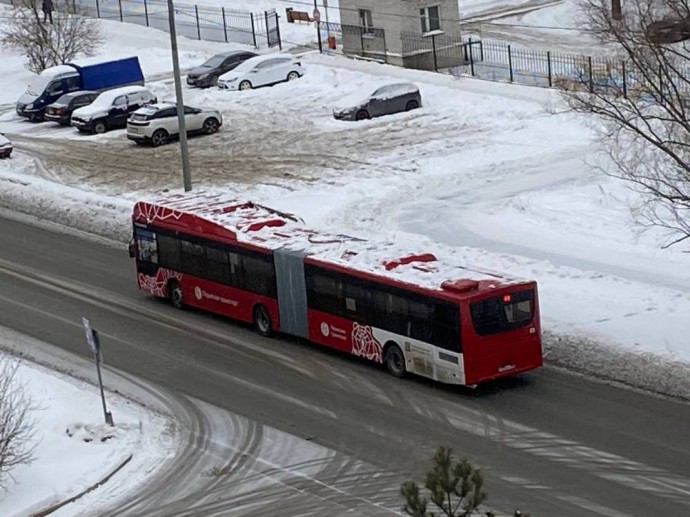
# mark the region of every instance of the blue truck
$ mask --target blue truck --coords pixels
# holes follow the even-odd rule
[[[81,90],[102,91],[118,87],[132,85],[144,85],[144,77],[137,56],[107,61],[85,60],[47,68],[36,76],[25,92],[18,100],[16,104],[16,113],[33,121],[42,120],[47,106],[55,101],[63,94]]]

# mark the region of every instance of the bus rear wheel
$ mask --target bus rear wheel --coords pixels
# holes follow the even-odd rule
[[[384,361],[389,372],[392,375],[399,378],[404,377],[406,373],[405,360],[404,356],[400,348],[396,344],[392,344],[387,347],[385,352]]]
[[[272,334],[272,328],[271,323],[270,316],[266,308],[262,305],[258,305],[254,310],[254,326],[257,332],[262,336],[267,337]]]
[[[171,303],[175,308],[180,309],[184,309],[184,298],[183,293],[181,287],[177,281],[174,281],[169,284],[168,291],[168,295]]]

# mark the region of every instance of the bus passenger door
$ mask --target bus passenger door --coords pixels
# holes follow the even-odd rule
[[[279,313],[280,331],[299,337],[308,338],[309,334],[308,323],[306,285],[303,258],[300,252],[291,252],[287,250],[275,250],[274,255],[274,261],[276,273],[276,282]]]
[[[155,233],[147,229],[135,227],[134,248],[137,264],[138,272],[150,276],[155,276],[158,269],[158,253],[156,237]]]

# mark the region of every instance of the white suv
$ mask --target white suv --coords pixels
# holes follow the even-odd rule
[[[165,144],[172,138],[179,136],[179,128],[176,103],[166,103],[151,104],[135,111],[127,121],[127,138],[134,141],[138,144],[149,143],[156,147]],[[223,122],[222,116],[218,110],[204,110],[197,108],[186,106],[184,108],[187,134],[205,134],[210,135],[216,133]]]
[[[301,63],[293,57],[286,54],[275,53],[256,56],[244,61],[232,70],[220,76],[218,80],[219,89],[236,90],[247,90],[258,87],[271,85],[300,78],[304,75],[304,68]]]

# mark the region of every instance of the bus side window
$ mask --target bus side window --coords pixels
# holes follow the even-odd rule
[[[177,271],[181,270],[180,247],[177,239],[167,236],[158,234],[157,237],[159,262],[161,266]]]
[[[435,345],[450,351],[461,353],[462,351],[460,334],[459,329],[459,309],[457,306],[436,304],[431,318],[432,334],[432,343]]]

